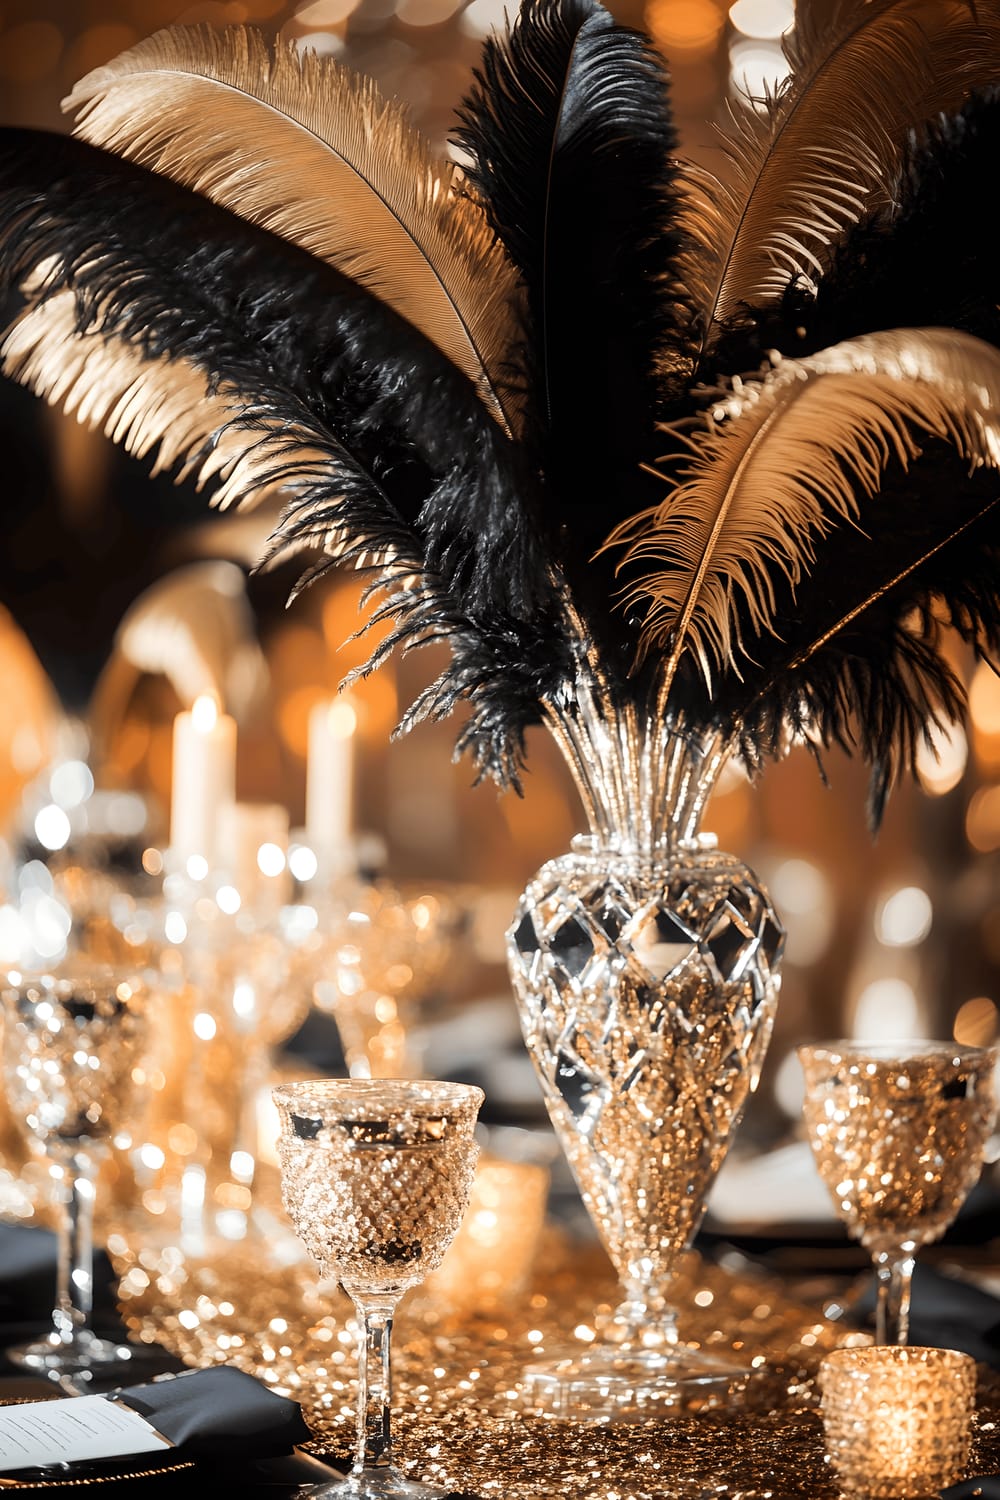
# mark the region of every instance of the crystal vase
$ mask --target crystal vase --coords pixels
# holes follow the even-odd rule
[[[580,690],[572,704],[550,714],[550,723],[573,771],[592,828],[567,855],[548,862],[526,886],[507,935],[508,960],[525,1039],[550,1117],[592,1220],[620,1278],[625,1299],[581,1352],[530,1367],[525,1373],[525,1396],[531,1407],[567,1416],[633,1420],[661,1411],[729,1405],[746,1384],[739,1365],[682,1343],[670,1292],[675,1266],[699,1228],[709,1191],[757,1081],[773,1024],[783,933],[767,894],[750,869],[699,832],[700,817],[728,751],[719,738],[671,730],[631,709],[615,715],[593,692]]]

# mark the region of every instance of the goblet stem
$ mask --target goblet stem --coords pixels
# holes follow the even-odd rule
[[[908,1341],[911,1290],[915,1259],[912,1249],[896,1248],[875,1253],[874,1259],[877,1290],[876,1313],[876,1344],[881,1345],[906,1345]]]
[[[351,1476],[360,1477],[391,1468],[391,1400],[392,1394],[390,1359],[392,1323],[397,1299],[371,1298],[351,1292],[351,1296],[359,1319],[358,1380],[355,1456]]]
[[[93,1307],[93,1219],[97,1165],[90,1156],[75,1152],[63,1165],[63,1198],[58,1230],[57,1276],[53,1323],[56,1332],[62,1342],[69,1343],[80,1329],[89,1329]]]

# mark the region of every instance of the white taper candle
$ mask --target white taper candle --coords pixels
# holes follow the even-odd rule
[[[354,828],[353,806],[355,745],[358,718],[356,710],[348,698],[317,703],[310,714],[306,790],[306,839],[318,859],[321,873],[338,873],[348,867]]]
[[[212,869],[217,855],[218,824],[220,813],[235,801],[236,745],[236,723],[232,717],[220,712],[214,697],[203,695],[196,699],[191,709],[182,712],[174,719],[171,788],[170,849],[173,860],[182,868],[189,868],[188,861],[200,857]]]

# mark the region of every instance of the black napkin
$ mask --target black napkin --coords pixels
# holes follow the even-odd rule
[[[972,1500],[972,1497],[982,1497],[982,1500],[1000,1500],[1000,1476],[971,1478],[941,1492],[941,1500]]]
[[[57,1249],[56,1234],[40,1226],[17,1224],[0,1221],[0,1323],[45,1323],[51,1316],[55,1296]],[[115,1316],[114,1279],[110,1263],[104,1250],[94,1247],[94,1284],[95,1318],[99,1321]]]
[[[150,1382],[116,1390],[113,1397],[145,1417],[156,1430],[182,1450],[184,1458],[263,1457],[287,1453],[311,1436],[297,1403],[273,1392],[252,1376],[232,1366],[222,1365],[164,1376]]]

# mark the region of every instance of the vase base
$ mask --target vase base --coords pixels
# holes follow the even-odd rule
[[[526,1367],[520,1378],[523,1407],[534,1413],[580,1421],[611,1422],[636,1422],[651,1418],[741,1407],[752,1370],[696,1348],[675,1345],[665,1349],[627,1349],[605,1344],[580,1353]]]

